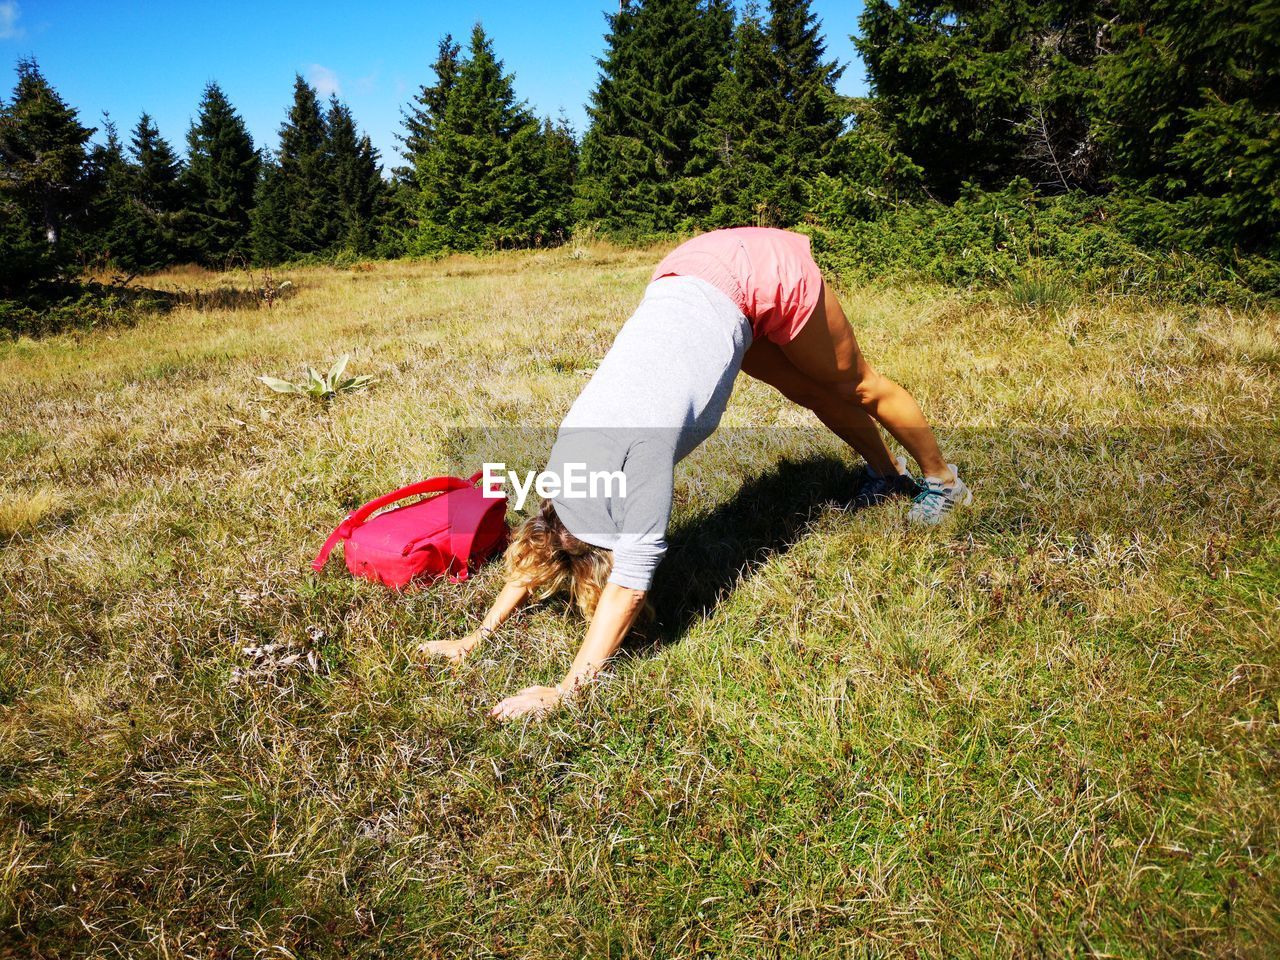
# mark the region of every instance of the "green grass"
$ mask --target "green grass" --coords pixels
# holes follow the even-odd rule
[[[47,957],[523,957],[1274,956],[1280,939],[1280,544],[1279,315],[1093,299],[1039,289],[976,297],[928,287],[848,289],[843,299],[867,356],[917,394],[976,493],[976,505],[943,530],[908,530],[898,509],[849,514],[832,504],[856,484],[860,465],[806,415],[757,383],[740,383],[720,434],[679,468],[672,548],[654,594],[662,623],[634,642],[587,698],[541,724],[495,726],[483,712],[508,692],[560,677],[584,629],[562,602],[526,612],[459,669],[417,662],[414,646],[474,624],[500,583],[495,565],[468,583],[397,595],[347,578],[339,563],[313,580],[306,564],[334,522],[363,498],[524,442],[535,457],[636,301],[657,253],[599,248],[289,272],[297,294],[269,309],[225,308],[198,300],[130,326],[0,343],[0,955]],[[269,393],[254,376],[285,376],[344,354],[377,384],[327,406]]]

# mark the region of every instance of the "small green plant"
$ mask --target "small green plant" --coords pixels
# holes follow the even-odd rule
[[[1013,277],[1006,288],[1006,296],[1011,305],[1025,309],[1040,309],[1064,303],[1071,299],[1072,291],[1067,283],[1052,277],[1026,275]]]
[[[307,380],[297,383],[270,376],[260,376],[256,378],[273,391],[279,393],[290,393],[306,395],[325,402],[331,401],[339,394],[357,392],[366,388],[375,381],[371,375],[342,378],[350,358],[350,354],[344,354],[332,366],[323,377],[314,367],[307,367]]]

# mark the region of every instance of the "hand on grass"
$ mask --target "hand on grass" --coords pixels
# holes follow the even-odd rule
[[[523,689],[516,694],[501,701],[488,713],[489,717],[501,720],[511,720],[527,715],[538,717],[550,712],[561,701],[561,693],[557,687],[532,686]]]
[[[480,641],[483,635],[481,631],[477,630],[458,640],[444,640],[426,641],[418,646],[418,653],[443,657],[454,663],[460,663]]]

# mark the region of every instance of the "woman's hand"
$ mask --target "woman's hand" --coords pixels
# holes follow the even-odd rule
[[[462,662],[468,654],[484,637],[489,631],[482,628],[473,632],[458,640],[442,640],[428,641],[421,644],[417,648],[419,653],[428,655],[445,657],[454,664]]]
[[[452,663],[460,663],[470,651],[508,619],[515,610],[529,599],[529,590],[520,582],[508,582],[501,590],[479,628],[459,640],[426,641],[416,648],[420,654],[445,657]]]
[[[562,698],[561,692],[557,687],[532,686],[523,689],[516,694],[501,701],[488,713],[489,717],[501,720],[512,720],[526,715],[541,716],[556,708]]]

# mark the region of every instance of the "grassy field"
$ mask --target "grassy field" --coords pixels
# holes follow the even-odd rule
[[[587,698],[541,723],[497,726],[484,710],[521,686],[558,680],[584,630],[564,603],[525,612],[461,668],[416,660],[420,640],[458,635],[479,618],[500,581],[494,565],[470,582],[397,595],[347,577],[339,561],[318,579],[306,567],[320,541],[351,506],[404,482],[497,459],[535,458],[643,289],[655,253],[597,248],[284,273],[293,294],[266,310],[234,295],[207,297],[128,327],[0,345],[0,957],[585,957],[1280,956],[1280,430],[1280,314],[1088,301],[1023,307],[1007,298],[925,289],[848,289],[843,300],[868,357],[915,392],[976,494],[975,507],[941,530],[907,529],[898,508],[845,512],[862,465],[760,383],[740,383],[720,434],[678,470],[673,546],[655,591],[661,623],[634,641]],[[266,391],[255,375],[292,375],[345,353],[378,383],[328,406]],[[245,277],[183,273],[154,279],[166,289],[244,285]]]

